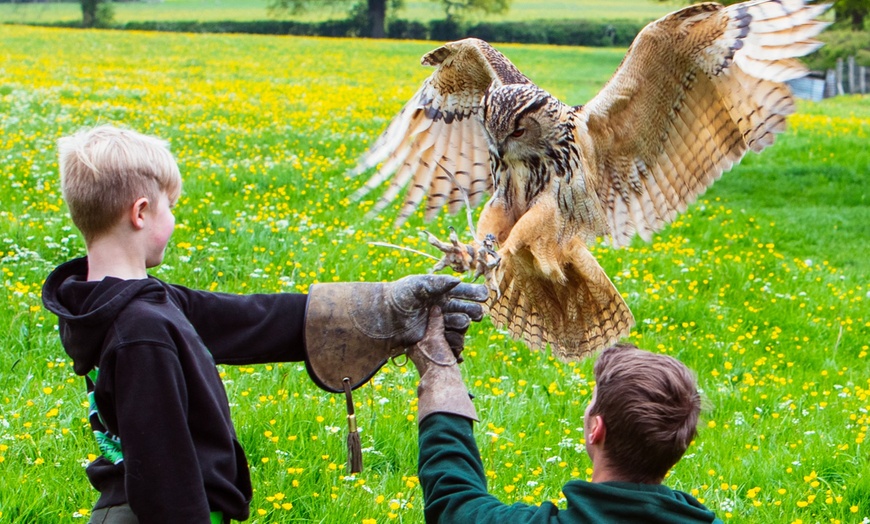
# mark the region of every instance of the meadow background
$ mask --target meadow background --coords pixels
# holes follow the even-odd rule
[[[97,451],[87,424],[84,386],[58,342],[55,318],[42,308],[39,293],[44,278],[56,264],[84,253],[83,242],[67,217],[57,181],[56,138],[88,126],[110,122],[169,139],[185,179],[184,193],[176,209],[177,226],[164,263],[152,273],[168,281],[224,292],[304,292],[314,282],[391,280],[431,268],[430,259],[369,244],[378,240],[424,250],[423,227],[444,236],[449,225],[466,232],[465,216],[445,217],[424,225],[418,215],[397,231],[391,224],[395,209],[372,221],[362,219],[372,202],[352,203],[347,198],[364,181],[345,174],[428,73],[418,62],[433,43],[43,29],[6,26],[0,32],[0,294],[0,333],[5,333],[0,374],[0,523],[85,522],[95,497],[83,470]],[[787,131],[770,150],[747,158],[650,243],[615,251],[600,245],[593,250],[639,320],[629,340],[646,349],[675,355],[695,370],[709,403],[698,438],[665,482],[695,495],[729,523],[870,523],[870,464],[866,440],[870,417],[870,198],[866,176],[870,170],[870,106],[865,98],[843,97],[816,104],[802,102]],[[346,471],[344,398],[317,390],[299,363],[221,368],[240,438],[249,458],[255,490],[251,522],[422,523],[422,494],[416,475],[416,371],[392,362],[355,394],[364,452],[364,472],[350,477]],[[475,427],[491,491],[505,502],[561,501],[560,487],[570,479],[591,477],[590,463],[583,451],[582,413],[594,386],[591,361],[567,364],[510,340],[487,320],[471,329],[463,369],[482,421]],[[580,104],[593,96],[615,69],[625,50],[503,45],[498,47],[529,77],[567,102]]]
[[[652,20],[681,7],[677,2],[656,2],[648,0],[564,0],[560,1],[544,0],[513,0],[508,11],[501,14],[486,15],[474,12],[466,13],[462,16],[471,21],[481,20],[492,21],[520,21],[534,19],[572,19],[583,18],[593,20],[632,19]],[[268,0],[164,0],[156,2],[112,2],[116,22],[184,20],[213,21],[233,20],[240,21],[261,20],[267,18]],[[20,23],[39,23],[81,20],[81,8],[78,2],[0,3],[0,21]],[[391,17],[426,22],[437,19],[443,19],[445,15],[443,5],[427,0],[406,0],[400,9],[387,9]],[[347,18],[347,6],[340,8],[318,8],[293,16],[287,13],[273,15],[280,19],[290,18],[303,21],[318,21]]]

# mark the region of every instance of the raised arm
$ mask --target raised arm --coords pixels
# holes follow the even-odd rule
[[[424,494],[424,512],[427,523],[473,522],[477,524],[513,524],[558,522],[558,509],[547,501],[540,506],[529,506],[522,504],[506,505],[488,492],[483,467],[472,429],[477,416],[461,375],[455,353],[444,339],[441,312],[436,307],[429,319],[429,327],[424,338],[407,353],[421,375],[418,391],[419,451],[418,475]]]

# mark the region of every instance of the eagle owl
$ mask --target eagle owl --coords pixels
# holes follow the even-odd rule
[[[357,200],[388,180],[390,184],[372,211],[379,212],[407,187],[397,226],[416,210],[426,196],[425,219],[432,219],[444,206],[450,214],[478,204],[484,195],[492,194],[479,216],[471,243],[431,241],[446,253],[438,266],[485,274],[491,295],[488,305],[492,321],[537,350],[549,343],[555,355],[564,360],[582,358],[626,336],[634,323],[631,311],[586,246],[600,236],[616,247],[627,245],[636,234],[646,241],[670,222],[750,149],[757,152],[772,144],[795,105],[785,82],[807,73],[798,58],[822,45],[813,39],[827,24],[817,19],[830,6],[806,3],[802,0],[760,0],[727,6],[708,2],[684,8],[647,25],[636,38],[611,80],[587,105],[566,105],[535,85],[504,56],[482,40],[470,39],[449,43],[423,56],[422,63],[437,68],[359,162],[354,174],[381,166],[354,195]]]

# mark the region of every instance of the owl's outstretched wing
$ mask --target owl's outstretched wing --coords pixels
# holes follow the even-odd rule
[[[488,148],[481,119],[483,95],[491,84],[505,85],[530,82],[509,60],[481,39],[466,39],[447,44],[422,56],[422,64],[438,67],[361,159],[352,174],[359,174],[383,162],[381,167],[351,198],[358,200],[389,179],[389,186],[371,212],[377,213],[394,200],[401,190],[410,184],[404,204],[396,221],[398,227],[419,207],[424,195],[428,196],[425,214],[426,221],[432,219],[446,202],[450,214],[463,208],[466,196],[473,207],[492,189]]]
[[[795,57],[806,55],[822,45],[813,39],[827,24],[816,20],[830,5],[805,4],[803,0],[751,1],[726,7],[710,3],[687,7],[648,25],[637,37],[613,78],[594,99],[577,113],[578,135],[586,163],[587,183],[594,188],[605,214],[614,246],[626,245],[636,233],[646,240],[672,220],[750,149],[757,152],[774,143],[774,135],[785,130],[785,117],[795,111],[791,91],[783,82],[806,74],[806,69]]]

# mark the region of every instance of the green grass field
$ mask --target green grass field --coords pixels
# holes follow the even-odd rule
[[[468,14],[470,20],[487,20],[491,21],[541,19],[635,19],[652,20],[677,8],[678,4],[661,3],[650,0],[622,0],[615,2],[604,0],[564,0],[558,3],[540,0],[515,0],[507,13],[496,15]],[[165,0],[158,2],[129,2],[113,4],[116,22],[140,21],[189,20],[207,21],[268,19],[267,0]],[[73,2],[58,3],[0,3],[0,21],[14,22],[43,23],[58,21],[75,21],[81,19],[80,4]],[[392,17],[424,21],[444,18],[444,12],[440,4],[422,0],[405,2],[405,6],[391,13]],[[294,18],[303,20],[318,21],[334,18],[346,18],[346,9],[324,9],[310,11]]]
[[[58,186],[56,138],[90,125],[112,122],[169,139],[186,181],[177,210],[177,226],[164,263],[152,273],[171,282],[226,292],[304,292],[313,282],[389,280],[429,269],[430,259],[369,244],[377,240],[426,250],[420,232],[424,227],[444,236],[449,225],[465,232],[464,217],[445,217],[425,226],[418,216],[396,231],[390,224],[394,209],[372,222],[362,218],[371,203],[353,204],[347,198],[363,181],[344,174],[428,73],[417,64],[428,43],[35,29],[7,25],[0,36],[0,146],[0,280],[5,299],[0,306],[0,332],[5,334],[0,368],[0,523],[83,522],[95,498],[83,467],[98,452],[86,422],[85,388],[58,342],[55,318],[43,309],[38,295],[44,277],[56,264],[83,253],[83,243],[67,217]],[[650,243],[615,251],[599,245],[593,250],[639,320],[630,340],[645,349],[675,355],[695,370],[710,407],[704,414],[699,437],[665,482],[694,494],[729,523],[861,523],[870,520],[870,462],[866,443],[870,405],[870,189],[870,104],[863,98],[848,97],[801,105],[775,146],[759,155],[750,155]],[[355,394],[364,451],[364,473],[347,476],[343,397],[323,393],[310,382],[301,364],[222,368],[239,435],[250,461],[255,489],[251,522],[421,523],[423,496],[416,477],[415,371],[392,363]],[[582,413],[592,391],[592,361],[568,365],[510,340],[487,320],[471,329],[463,369],[481,417],[476,432],[492,492],[506,502],[561,501],[560,488],[567,480],[590,477],[590,463],[583,451]],[[621,61],[621,50],[500,46],[525,74],[567,102],[580,103],[592,97]]]

